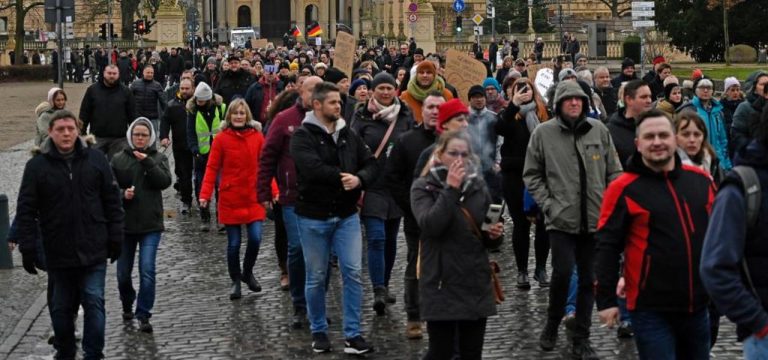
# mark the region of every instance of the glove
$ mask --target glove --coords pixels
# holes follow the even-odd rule
[[[108,247],[108,258],[110,259],[110,263],[114,263],[120,256],[121,252],[121,243],[117,242],[109,242]]]
[[[37,271],[35,266],[36,260],[36,254],[33,252],[24,252],[26,253],[22,253],[22,259],[23,269],[30,274],[37,274]]]

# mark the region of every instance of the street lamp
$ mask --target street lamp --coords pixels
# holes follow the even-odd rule
[[[533,6],[533,0],[528,0],[528,28],[527,33],[531,34],[535,33],[533,26],[532,10]]]

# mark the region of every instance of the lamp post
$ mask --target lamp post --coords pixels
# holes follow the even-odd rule
[[[533,0],[528,0],[528,28],[527,33],[530,34],[536,33],[533,27],[533,17],[532,13],[533,5]]]

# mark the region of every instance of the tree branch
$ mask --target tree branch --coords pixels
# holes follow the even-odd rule
[[[35,7],[39,6],[43,6],[46,4],[43,2],[36,2],[29,5],[23,9],[23,13],[25,14],[30,10]]]
[[[0,11],[2,11],[13,7],[17,5],[16,4],[15,2],[11,2],[13,3],[8,3],[10,4],[0,6]]]

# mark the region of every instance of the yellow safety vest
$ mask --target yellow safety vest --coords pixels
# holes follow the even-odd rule
[[[212,137],[220,131],[221,118],[225,113],[226,105],[221,103],[221,106],[214,109],[214,118],[212,124],[212,129],[209,128],[203,116],[201,111],[197,111],[195,128],[198,139],[198,143],[199,153],[204,155],[210,152],[211,141]]]

